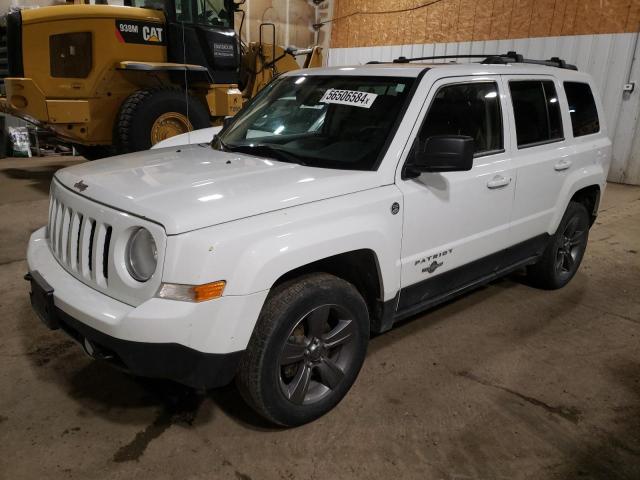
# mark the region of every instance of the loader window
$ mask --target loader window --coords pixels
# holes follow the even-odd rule
[[[197,18],[199,23],[225,28],[229,28],[231,25],[231,17],[234,12],[230,12],[226,9],[225,0],[197,0]]]
[[[87,78],[92,68],[92,36],[91,32],[79,32],[77,33],[71,33],[52,35],[49,38],[50,62],[50,73],[51,77],[60,78]]]
[[[414,78],[338,76],[305,76],[282,77],[271,84],[234,118],[233,122],[219,138],[220,142],[215,142],[213,147],[317,167],[356,170],[376,170],[384,155],[388,142],[392,137],[400,120],[403,106],[408,103]]]

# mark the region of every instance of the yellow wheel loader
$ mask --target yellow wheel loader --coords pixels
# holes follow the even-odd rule
[[[261,25],[259,42],[243,45],[234,28],[234,18],[240,4],[231,0],[128,0],[125,6],[73,4],[12,11],[0,18],[0,110],[52,130],[59,139],[74,144],[88,159],[147,149],[164,138],[221,123],[224,117],[236,114],[246,99],[251,98],[277,74],[299,68],[296,55],[305,55],[304,67],[321,66],[322,51],[317,47],[299,51],[286,50],[275,45],[275,25]],[[272,39],[271,43],[263,42],[263,33]]]

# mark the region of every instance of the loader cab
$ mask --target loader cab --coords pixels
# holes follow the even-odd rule
[[[182,63],[205,66],[216,84],[238,83],[241,56],[238,36],[234,29],[234,13],[238,9],[233,0],[127,0],[127,5],[136,7],[163,10],[167,21],[167,58],[169,62]]]

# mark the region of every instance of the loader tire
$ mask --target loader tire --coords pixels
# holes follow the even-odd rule
[[[185,92],[176,88],[151,88],[137,91],[130,95],[121,105],[114,131],[114,143],[119,154],[147,150],[154,144],[169,137],[189,131],[209,127],[210,123],[209,113],[206,107],[199,101],[190,95],[185,97]]]

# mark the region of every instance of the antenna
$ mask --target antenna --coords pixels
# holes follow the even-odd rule
[[[185,35],[184,20],[181,21],[182,33],[183,59],[184,71],[184,84],[185,94],[186,114],[189,124],[187,127],[187,142],[190,146],[191,119],[190,121],[189,110],[188,85],[187,63],[186,60],[186,48]]]

